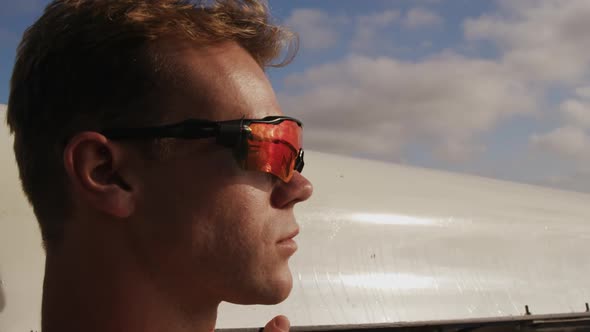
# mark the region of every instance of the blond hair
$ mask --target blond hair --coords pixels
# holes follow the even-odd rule
[[[175,75],[166,69],[168,60],[147,50],[163,40],[174,38],[205,46],[228,41],[236,42],[249,52],[261,67],[286,65],[296,53],[297,39],[288,30],[272,23],[266,2],[254,0],[224,0],[195,2],[183,0],[55,0],[47,6],[42,16],[26,31],[20,44],[12,77],[7,116],[7,121],[15,137],[14,148],[23,187],[38,220],[46,249],[61,238],[64,223],[68,218],[69,196],[62,156],[65,139],[74,133],[86,130],[96,130],[109,125],[144,121],[159,116],[149,99],[160,92]],[[286,55],[275,63],[284,50]]]

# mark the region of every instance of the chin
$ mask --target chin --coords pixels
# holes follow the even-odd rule
[[[259,304],[270,305],[278,304],[286,300],[290,294],[292,289],[292,284],[290,281],[289,284],[284,286],[279,289],[277,289],[273,290],[273,292],[260,301]]]
[[[287,299],[291,292],[293,287],[293,278],[290,269],[287,267],[267,284],[271,286],[269,290],[267,299],[267,303],[260,303],[263,304],[277,304],[282,302]]]
[[[287,299],[291,292],[293,284],[293,280],[290,271],[287,270],[287,273],[282,273],[271,280],[259,281],[257,286],[252,287],[247,291],[241,292],[237,297],[225,300],[231,303],[243,305],[251,305],[255,304],[266,305],[272,305],[280,303]]]

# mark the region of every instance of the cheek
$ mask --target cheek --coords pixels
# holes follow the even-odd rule
[[[210,215],[210,223],[215,236],[212,245],[217,249],[212,255],[217,255],[222,262],[231,266],[223,267],[229,269],[233,268],[248,269],[248,266],[257,265],[266,255],[275,235],[270,220],[271,211],[269,202],[270,198],[268,194],[253,187],[234,185],[219,193],[224,202],[214,215]],[[195,228],[195,232],[200,231]]]
[[[210,218],[211,222],[215,228],[217,233],[219,242],[222,246],[232,248],[237,252],[261,246],[268,240],[271,230],[268,223],[269,215],[269,207],[267,194],[261,193],[254,189],[249,190],[245,190],[225,192],[221,199],[223,202],[220,206],[218,213]]]
[[[264,173],[236,171],[232,159],[214,164],[210,158],[210,164],[192,165],[186,162],[167,166],[152,172],[150,179],[143,191],[146,195],[142,205],[143,215],[155,224],[162,227],[168,241],[174,242],[178,253],[184,251],[185,258],[202,261],[207,260],[203,257],[218,257],[218,261],[228,262],[237,257],[245,263],[261,253],[274,236],[270,223],[272,211],[270,200],[272,185],[271,177]]]

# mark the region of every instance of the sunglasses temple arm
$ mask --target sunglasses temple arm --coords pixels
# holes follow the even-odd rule
[[[244,127],[241,121],[233,121],[220,124],[219,125],[216,130],[216,142],[221,145],[228,147],[235,147],[240,145],[244,131]]]
[[[147,139],[170,138],[193,139],[207,138],[216,136],[217,132],[216,127],[206,124],[185,122],[179,124],[167,126],[157,127],[131,128],[119,128],[100,131],[101,134],[110,139]]]
[[[300,151],[297,157],[295,165],[295,170],[301,173],[304,167],[304,153],[303,149],[300,149]]]

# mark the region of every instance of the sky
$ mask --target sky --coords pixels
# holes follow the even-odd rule
[[[270,0],[270,8],[277,21],[299,34],[301,45],[298,55],[288,67],[267,71],[285,113],[299,118],[305,123],[305,149],[327,152],[577,191],[590,192],[590,36],[590,1],[584,0],[406,0]],[[0,0],[0,112],[4,113],[16,48],[23,32],[40,14],[48,0]]]

